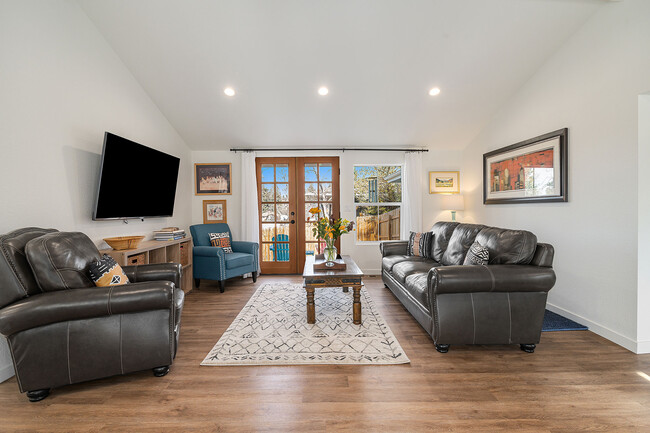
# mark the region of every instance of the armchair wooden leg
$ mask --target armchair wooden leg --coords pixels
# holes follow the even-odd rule
[[[196,288],[199,288],[200,284],[200,279],[198,278],[196,278],[194,279]]]
[[[50,389],[41,389],[39,390],[27,391],[27,396],[30,402],[37,402],[42,400],[49,396],[50,392]]]
[[[219,281],[220,293],[224,293],[225,289],[225,280],[221,280]]]
[[[254,284],[257,281],[258,273],[259,272],[255,271],[253,272],[252,273],[252,277]]]

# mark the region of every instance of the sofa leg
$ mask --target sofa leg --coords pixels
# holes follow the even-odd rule
[[[158,377],[162,377],[168,374],[170,367],[168,366],[161,366],[163,367],[159,367],[153,368],[153,372],[154,376]]]
[[[200,279],[198,278],[196,278],[194,279],[196,288],[199,288],[200,284]]]
[[[26,392],[28,398],[30,402],[37,402],[42,400],[49,396],[50,392],[50,389],[38,389],[40,390],[28,391]]]
[[[520,344],[520,347],[522,351],[529,353],[533,353],[536,347],[536,345],[534,344]]]
[[[253,272],[252,273],[252,279],[254,283],[257,281],[258,273],[259,272],[255,271]]]
[[[437,344],[436,342],[435,346],[436,350],[441,353],[447,353],[449,350],[450,345],[448,344]]]
[[[224,293],[225,289],[225,280],[220,280],[219,283],[220,293]]]

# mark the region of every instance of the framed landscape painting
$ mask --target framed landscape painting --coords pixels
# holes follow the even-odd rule
[[[221,195],[232,194],[231,185],[231,163],[217,164],[196,163],[195,166],[195,195]]]
[[[203,200],[203,224],[220,223],[227,223],[227,209],[226,200]]]
[[[459,171],[433,171],[429,173],[429,194],[456,194],[460,193],[459,175]]]
[[[524,203],[543,202],[564,202],[568,201],[567,188],[567,161],[568,129],[564,128],[484,154],[483,163],[484,204],[493,204]]]

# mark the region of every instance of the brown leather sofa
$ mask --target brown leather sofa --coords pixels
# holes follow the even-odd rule
[[[550,244],[537,243],[537,237],[528,231],[503,229],[474,224],[460,224],[456,222],[437,222],[432,229],[431,259],[407,255],[407,241],[381,243],[383,281],[433,339],[436,349],[445,354],[451,344],[519,344],[522,350],[532,353],[539,342],[548,291],[554,286],[556,279],[552,266],[554,250]],[[467,252],[475,240],[489,250],[489,265],[463,265]]]
[[[101,257],[94,243],[83,233],[60,232],[51,229],[25,228],[0,236],[0,332],[8,340],[20,392],[26,392],[31,402],[42,400],[49,395],[50,389],[64,385],[152,368],[155,376],[164,376],[168,371],[177,350],[181,314],[184,298],[180,285],[182,268],[176,263],[123,267],[132,284],[107,287],[96,287],[89,277],[88,265]]]

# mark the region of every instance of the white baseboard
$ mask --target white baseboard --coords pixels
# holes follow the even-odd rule
[[[15,374],[14,369],[12,364],[10,364],[6,365],[0,366],[0,383],[5,381],[14,376]]]
[[[606,327],[574,313],[552,304],[547,303],[547,309],[577,322],[586,326],[588,326],[589,330],[625,348],[635,353],[649,353],[650,349],[650,342],[638,342]]]

